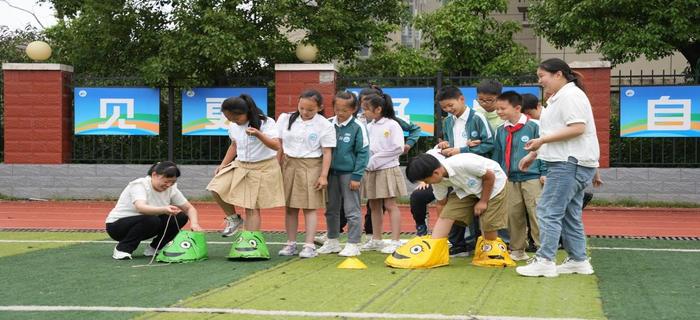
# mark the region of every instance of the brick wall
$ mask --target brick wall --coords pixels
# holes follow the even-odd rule
[[[584,77],[583,81],[586,93],[591,103],[599,142],[600,148],[600,167],[605,168],[609,167],[610,123],[610,67],[609,63],[586,65],[572,63],[572,68],[576,71],[580,72]]]
[[[275,78],[275,119],[280,114],[286,112],[293,112],[297,110],[297,104],[300,93],[308,89],[316,89],[322,94],[324,102],[324,111],[326,115],[332,114],[332,100],[336,92],[336,86],[337,72],[332,64],[288,64],[286,65],[276,65]]]
[[[72,120],[71,116],[72,94],[69,85],[72,75],[72,68],[66,66],[53,64],[3,64],[4,74],[4,134],[5,152],[4,159],[5,163],[50,164],[66,163],[70,161]]]

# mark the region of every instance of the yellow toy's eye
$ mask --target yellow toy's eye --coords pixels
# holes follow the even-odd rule
[[[190,242],[186,241],[184,241],[180,243],[181,248],[185,249],[189,249],[192,246]]]
[[[410,251],[410,253],[415,255],[421,253],[423,250],[422,246],[419,245],[415,245],[417,246],[414,246],[409,249]]]
[[[250,241],[249,239],[249,245],[254,248],[257,248],[257,244],[258,244],[256,240],[251,239]]]
[[[492,247],[490,244],[486,243],[482,245],[482,251],[487,252],[491,251]]]
[[[507,249],[505,245],[501,243],[499,243],[498,246],[501,250],[505,252],[506,250],[507,252]]]

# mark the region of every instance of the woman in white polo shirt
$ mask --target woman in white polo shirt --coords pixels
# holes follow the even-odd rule
[[[261,220],[260,209],[279,207],[285,205],[284,200],[281,170],[276,158],[276,153],[280,146],[277,128],[275,121],[265,115],[256,105],[252,97],[246,94],[242,94],[238,97],[231,97],[222,102],[221,111],[230,122],[228,131],[231,143],[220,165],[217,169],[214,177],[207,187],[226,215],[226,227],[222,233],[223,236],[231,236],[241,224],[245,224],[245,231],[260,231]],[[235,212],[234,206],[244,207],[246,214],[245,223]]]
[[[582,218],[582,203],[585,189],[591,182],[598,165],[599,155],[599,147],[591,105],[584,91],[581,74],[573,71],[562,59],[552,58],[542,62],[537,71],[538,78],[545,91],[552,94],[547,103],[547,108],[542,111],[540,119],[540,138],[530,140],[525,147],[530,153],[520,161],[520,167],[523,171],[537,158],[546,162],[548,170],[547,179],[537,206],[537,216],[540,229],[540,238],[541,246],[530,264],[516,269],[519,274],[526,276],[540,276],[553,277],[559,274],[592,274],[593,270],[586,253],[586,238],[584,232]],[[568,256],[561,265],[554,265],[560,236]]]
[[[118,260],[131,259],[133,251],[137,248],[141,241],[155,237],[144,251],[144,256],[152,256],[176,236],[179,231],[190,220],[192,231],[203,231],[198,222],[198,214],[196,209],[190,204],[177,187],[176,180],[180,175],[180,171],[174,162],[164,161],[154,164],[148,171],[148,176],[131,181],[122,192],[116,205],[106,218],[106,231],[112,239],[119,241],[113,251],[113,258]],[[168,222],[172,215],[175,219]]]
[[[298,111],[291,113],[282,113],[278,119],[279,136],[282,141],[282,149],[277,153],[283,169],[284,191],[286,202],[285,227],[288,241],[283,249],[279,251],[279,255],[287,256],[296,255],[296,240],[298,224],[298,211],[302,209],[305,219],[305,243],[298,255],[303,258],[311,258],[317,255],[314,240],[317,223],[317,209],[325,209],[327,180],[331,160],[332,150],[336,145],[336,134],[332,123],[322,116],[323,104],[322,96],[317,90],[311,89],[301,93],[298,103]]]

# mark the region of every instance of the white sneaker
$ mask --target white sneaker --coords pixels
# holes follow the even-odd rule
[[[317,253],[322,254],[337,253],[341,251],[342,249],[338,240],[339,239],[327,239],[323,244],[317,251]]]
[[[340,256],[347,257],[349,257],[357,256],[361,255],[360,246],[357,244],[351,243],[347,243],[341,252],[337,254]]]
[[[158,250],[154,248],[149,245],[148,244],[144,250],[143,255],[147,257],[151,257],[155,255],[155,253],[156,255]]]
[[[361,246],[360,249],[362,251],[370,251],[372,250],[377,251],[381,251],[382,249],[385,245],[385,243],[381,240],[370,239]]]
[[[516,270],[517,273],[523,276],[534,277],[544,276],[545,277],[557,277],[558,275],[556,266],[554,262],[544,258],[538,256],[534,256],[528,263],[528,265],[524,266],[517,267]]]
[[[225,226],[221,233],[222,237],[229,237],[233,235],[239,227],[243,225],[244,221],[241,217],[241,216],[237,214],[234,214],[225,218],[224,217],[225,222]]]
[[[302,258],[312,258],[317,256],[318,254],[316,250],[314,245],[305,244],[302,249],[299,253],[299,257]]]
[[[567,257],[562,264],[556,266],[556,269],[559,274],[574,274],[572,273],[588,275],[595,273],[590,263],[589,258],[585,260],[581,261],[576,261],[568,257]]]
[[[294,242],[288,242],[278,253],[279,256],[293,256],[297,254],[296,245],[296,243]]]
[[[392,240],[382,248],[380,252],[386,254],[391,254],[395,252],[401,245],[401,242],[397,240]]]
[[[524,250],[512,250],[510,254],[511,259],[515,261],[525,261],[530,259],[529,255],[526,254]]]
[[[320,245],[322,245],[328,240],[327,233],[323,233],[323,234],[314,237],[314,243]]]
[[[132,255],[130,253],[124,252],[117,250],[116,245],[113,251],[113,259],[119,260],[123,260],[132,259]]]

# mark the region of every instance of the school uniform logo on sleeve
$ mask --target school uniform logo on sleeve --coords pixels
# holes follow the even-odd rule
[[[390,130],[386,129],[383,134],[385,138],[389,138],[391,134]]]
[[[474,138],[478,137],[478,132],[476,131],[472,131],[471,133],[471,137]]]
[[[523,136],[522,138],[521,136],[521,141],[525,143],[526,142],[530,140],[531,139],[527,136]]]
[[[345,133],[341,140],[345,143],[349,143],[351,139],[350,134],[351,133]]]
[[[477,184],[477,183],[476,179],[469,179],[467,182],[467,186],[470,188],[474,188]]]

